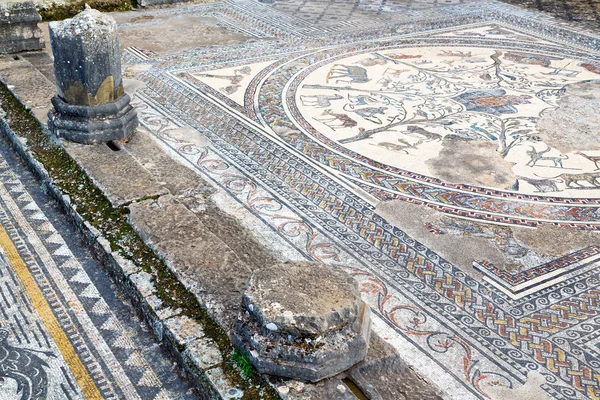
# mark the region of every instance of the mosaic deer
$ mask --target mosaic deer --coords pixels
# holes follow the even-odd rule
[[[371,107],[357,108],[356,110],[352,104],[347,104],[343,106],[344,111],[355,113],[360,116],[366,120],[372,122],[376,124],[382,124],[382,120],[377,116],[379,114],[384,115],[388,107]],[[346,108],[350,106],[350,109]]]
[[[310,106],[320,108],[330,107],[332,101],[337,100],[343,99],[343,96],[335,94],[337,95],[300,95],[300,99],[304,107],[305,106]]]
[[[403,152],[406,154],[410,154],[406,149],[418,149],[418,146],[423,143],[423,140],[419,140],[417,143],[413,144],[410,143],[405,140],[399,138],[397,139],[398,143],[384,142],[377,143],[376,146],[385,148],[392,151]]]
[[[596,170],[600,170],[600,156],[592,156],[585,154],[581,152],[577,152],[576,154],[580,155],[593,162],[594,162],[595,166],[596,166]]]
[[[554,165],[552,166],[557,167],[564,168],[562,163],[564,159],[568,159],[568,155],[554,156],[545,156],[544,154],[552,150],[549,146],[546,150],[538,152],[532,145],[530,151],[529,149],[526,153],[530,158],[526,165],[529,166],[534,167],[538,161],[552,161]]]
[[[331,109],[326,109],[321,115],[326,117],[318,118],[313,118],[317,121],[322,123],[327,126],[334,131],[341,128],[353,128],[357,126],[357,122],[345,114],[338,113],[334,113]]]
[[[326,79],[326,83],[329,83],[330,80],[335,79],[336,83],[342,82],[351,83],[366,83],[370,81],[368,78],[366,69],[358,66],[349,66],[338,64],[334,64],[331,68],[327,75]]]

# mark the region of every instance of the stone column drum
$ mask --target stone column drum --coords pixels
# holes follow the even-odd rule
[[[116,22],[112,17],[90,8],[86,4],[86,9],[73,18],[49,24],[50,40],[53,53],[56,82],[58,95],[52,98],[53,110],[49,112],[48,126],[57,136],[76,142],[87,144],[100,143],[127,137],[136,129],[138,122],[136,111],[130,106],[130,97],[124,92],[121,74],[121,63]]]
[[[0,0],[0,54],[9,53],[15,53],[23,51],[39,50],[44,48],[44,42],[41,31],[37,24],[41,21],[41,17],[37,11],[35,5],[32,1],[6,0]]]
[[[370,310],[361,299],[357,282],[343,270],[318,263],[287,263],[265,268],[253,273],[243,296],[243,308],[233,329],[233,341],[236,347],[245,353],[259,372],[300,380],[315,382],[341,373],[364,359],[367,353],[371,329]]]

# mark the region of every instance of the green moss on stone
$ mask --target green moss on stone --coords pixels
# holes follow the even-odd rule
[[[126,220],[127,207],[115,208],[61,145],[57,143],[44,130],[37,119],[25,108],[3,83],[0,83],[0,105],[6,114],[4,118],[13,130],[21,137],[26,139],[30,150],[34,156],[46,169],[56,185],[60,188],[63,195],[68,195],[80,215],[102,233],[109,242],[113,251],[130,260],[144,271],[153,275],[158,296],[166,305],[183,310],[182,314],[195,320],[202,325],[206,335],[216,343],[225,361],[221,367],[231,382],[244,390],[244,400],[280,399],[274,389],[269,385],[246,363],[241,367],[240,362],[226,333],[208,314],[200,305],[195,296],[180,283],[174,274],[154,252],[149,248]]]
[[[50,5],[40,4],[37,7],[43,21],[56,21],[71,18],[80,12],[84,10],[86,2],[91,8],[93,8],[103,12],[128,11],[138,7],[137,0],[93,0],[85,1],[77,0],[75,1],[67,2],[62,4],[52,3]]]

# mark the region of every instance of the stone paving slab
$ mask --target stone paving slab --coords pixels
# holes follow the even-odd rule
[[[26,106],[32,109],[36,116],[46,122],[48,112],[50,108],[50,98],[55,94],[55,87],[39,70],[35,68],[21,55],[4,55],[0,57],[0,73],[7,84],[14,87],[18,87],[20,97]]]
[[[224,242],[214,235],[184,206],[169,196],[163,196],[157,200],[147,200],[131,204],[129,219],[135,228],[152,248],[165,259],[186,287],[202,299],[202,305],[219,321],[229,326],[241,301],[241,289],[245,284],[251,271]]]
[[[66,148],[83,168],[88,168],[93,165],[95,170],[93,177],[97,185],[101,188],[113,205],[118,207],[124,204],[129,203],[145,196],[158,196],[168,192],[144,167],[142,167],[132,155],[126,152],[114,151],[106,145],[91,146],[72,143],[66,143]],[[119,166],[119,172],[115,174],[115,165]]]

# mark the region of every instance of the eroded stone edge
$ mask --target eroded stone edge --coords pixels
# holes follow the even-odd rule
[[[151,328],[157,340],[164,344],[175,357],[190,381],[198,390],[201,399],[223,399],[240,398],[243,393],[228,380],[220,368],[216,354],[222,355],[216,344],[206,337],[194,337],[189,341],[176,322],[180,317],[178,311],[164,305],[156,292],[151,275],[143,271],[133,263],[112,250],[109,241],[95,228],[78,213],[69,196],[64,195],[41,163],[37,161],[27,146],[27,141],[16,133],[3,118],[0,118],[0,131],[9,141],[19,156],[23,159],[50,196],[56,200],[77,232],[93,255],[108,271],[124,292],[131,298],[146,322]],[[191,320],[187,323],[197,325],[189,330],[202,330],[201,325]],[[13,88],[7,88],[23,105],[23,102]],[[239,397],[231,397],[232,392],[241,393]],[[30,108],[23,106],[30,113]]]

